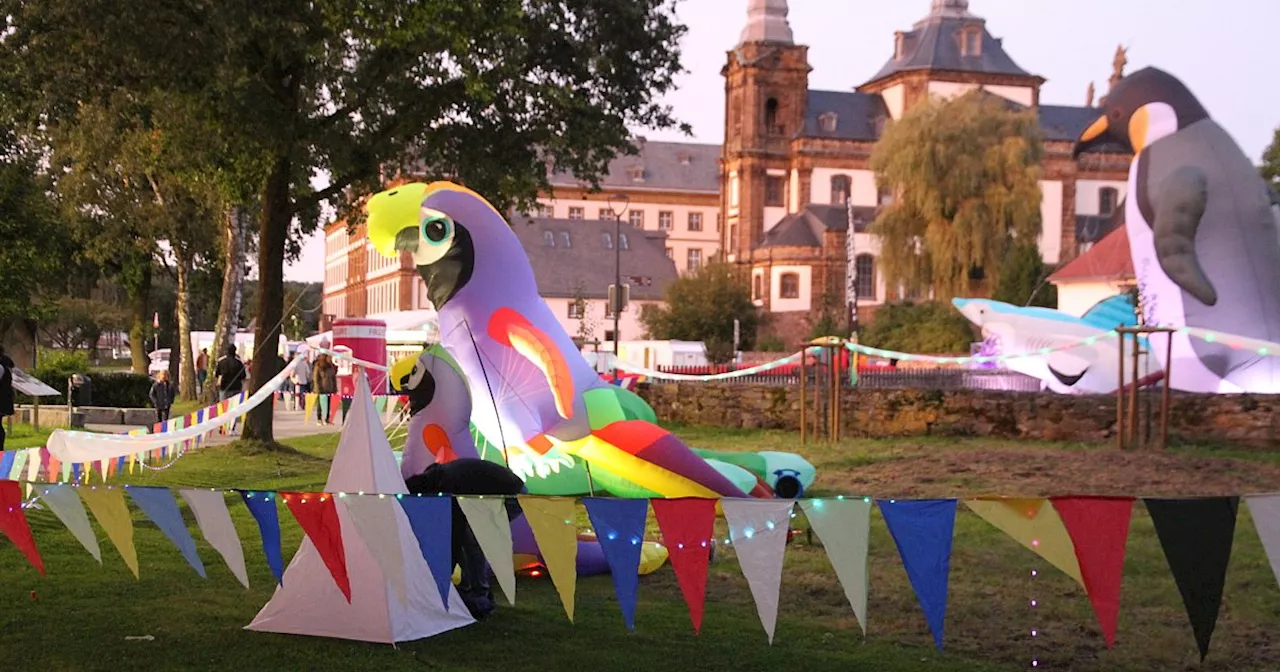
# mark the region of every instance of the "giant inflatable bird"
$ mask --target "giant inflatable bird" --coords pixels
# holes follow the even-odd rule
[[[1103,114],[1081,134],[1074,155],[1108,143],[1124,144],[1134,152],[1128,182],[1126,227],[1147,325],[1199,327],[1270,342],[1280,341],[1280,237],[1269,189],[1248,157],[1180,80],[1156,68],[1146,68],[1121,79],[1103,101]],[[1206,393],[1280,392],[1280,360],[1179,334],[1172,335],[1173,367],[1164,361],[1167,335],[1153,334],[1151,342],[1175,389]]]
[[[743,497],[745,493],[671,434],[629,412],[618,388],[605,383],[586,361],[540,296],[526,252],[504,218],[483,197],[457,184],[438,182],[408,184],[376,194],[366,205],[368,237],[379,252],[389,257],[410,252],[439,316],[442,346],[457,360],[477,394],[472,419],[482,436],[542,467],[548,462],[573,466],[575,457],[588,463],[595,485],[621,496],[710,497]]]

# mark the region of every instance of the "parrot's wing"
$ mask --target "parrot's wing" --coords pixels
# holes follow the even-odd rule
[[[511,308],[503,307],[494,312],[489,322],[488,329],[490,336],[499,343],[512,348],[541,371],[554,398],[557,411],[565,420],[573,418],[575,392],[571,369],[563,354],[550,336],[538,328],[522,315]]]
[[[1216,290],[1204,272],[1198,259],[1195,246],[1195,237],[1207,204],[1207,179],[1203,171],[1194,166],[1184,166],[1174,171],[1161,185],[1158,198],[1154,205],[1155,215],[1152,224],[1156,255],[1163,270],[1178,286],[1204,304],[1211,306],[1217,303]]]

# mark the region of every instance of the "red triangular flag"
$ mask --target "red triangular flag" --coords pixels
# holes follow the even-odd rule
[[[1072,540],[1086,590],[1093,606],[1107,646],[1114,647],[1118,619],[1125,553],[1133,505],[1133,498],[1062,497],[1051,499]]]
[[[22,491],[17,481],[0,481],[0,530],[25,556],[32,565],[43,575],[45,572],[41,558],[22,508]]]
[[[316,548],[335,582],[347,600],[351,602],[351,590],[347,569],[339,516],[333,498],[323,493],[310,493],[280,492],[281,496],[307,536]]]
[[[652,504],[657,522],[669,554],[670,561],[689,609],[695,633],[699,632],[704,611],[707,576],[714,530],[716,500],[696,498],[652,499]]]

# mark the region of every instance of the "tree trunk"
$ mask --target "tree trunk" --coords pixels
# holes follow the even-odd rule
[[[204,397],[207,402],[211,403],[217,400],[217,387],[213,369],[226,344],[233,343],[240,321],[245,269],[245,241],[247,229],[246,214],[241,208],[235,208],[228,212],[226,226],[224,230],[224,278],[218,318],[215,327],[215,337],[207,362],[208,366]]]
[[[190,298],[189,280],[191,269],[191,259],[180,250],[180,246],[175,246],[177,286],[176,291],[176,317],[180,358],[180,367],[178,379],[178,392],[182,400],[194,400],[197,394],[196,376],[193,347],[191,340]]]
[[[258,390],[281,370],[283,365],[279,353],[283,308],[283,273],[285,246],[292,219],[290,196],[291,163],[287,157],[277,157],[264,188],[259,232],[258,265],[258,305],[252,375],[253,390]],[[273,426],[273,404],[268,402],[260,405],[248,414],[243,437],[270,443],[274,441]]]
[[[140,278],[130,297],[131,307],[130,347],[133,373],[147,375],[149,367],[149,359],[147,347],[148,328],[150,323],[150,295],[152,279],[152,271],[149,262],[140,273]]]

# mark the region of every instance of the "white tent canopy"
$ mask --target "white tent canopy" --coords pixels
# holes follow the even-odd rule
[[[337,503],[351,592],[351,602],[343,596],[313,544],[306,538],[284,573],[283,584],[246,629],[259,631],[328,637],[385,643],[419,640],[475,622],[456,590],[450,587],[449,610],[445,611],[437,587],[404,511],[391,497],[386,510],[393,513],[395,531],[379,539],[399,537],[400,557],[376,560],[369,547],[376,544],[373,534],[355,523],[346,497]],[[408,493],[391,448],[379,421],[366,376],[358,376],[356,393],[325,488],[326,492]],[[390,565],[403,568],[402,577],[388,576],[383,567]]]

